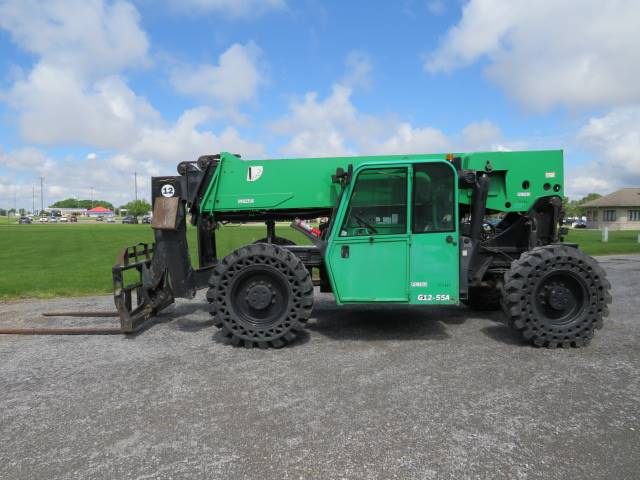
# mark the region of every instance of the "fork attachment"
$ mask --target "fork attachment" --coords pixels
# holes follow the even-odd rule
[[[112,269],[114,292],[114,301],[120,320],[122,333],[128,333],[134,331],[156,314],[174,302],[174,297],[168,285],[166,270],[154,273],[153,262],[153,256],[155,249],[155,244],[140,243],[123,249]]]

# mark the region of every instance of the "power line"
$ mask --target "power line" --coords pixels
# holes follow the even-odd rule
[[[138,199],[137,190],[137,172],[134,172],[134,182],[135,198],[136,203]]]

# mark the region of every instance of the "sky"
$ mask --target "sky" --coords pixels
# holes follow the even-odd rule
[[[606,193],[625,186],[640,186],[640,4],[639,0],[398,0],[394,1],[358,0],[0,0],[0,207],[31,209],[36,185],[36,206],[40,206],[39,179],[44,178],[44,206],[65,198],[101,198],[120,206],[134,198],[134,171],[140,196],[148,199],[151,175],[173,175],[178,162],[221,151],[237,152],[245,158],[265,158],[499,150],[564,149],[566,192],[574,199],[592,192]]]

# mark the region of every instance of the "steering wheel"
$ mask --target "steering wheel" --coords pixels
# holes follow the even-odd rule
[[[357,215],[353,213],[353,218],[358,221],[361,225],[368,229],[372,231],[372,233],[377,234],[378,230],[372,225],[367,222]]]

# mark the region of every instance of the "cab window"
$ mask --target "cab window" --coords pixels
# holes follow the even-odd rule
[[[406,233],[407,227],[407,168],[379,168],[363,170],[357,177],[346,215],[340,231],[340,237],[400,234]]]
[[[454,198],[455,178],[453,170],[446,164],[440,163],[414,165],[413,173],[413,200],[412,229],[413,233],[446,232],[455,231],[455,221]]]

